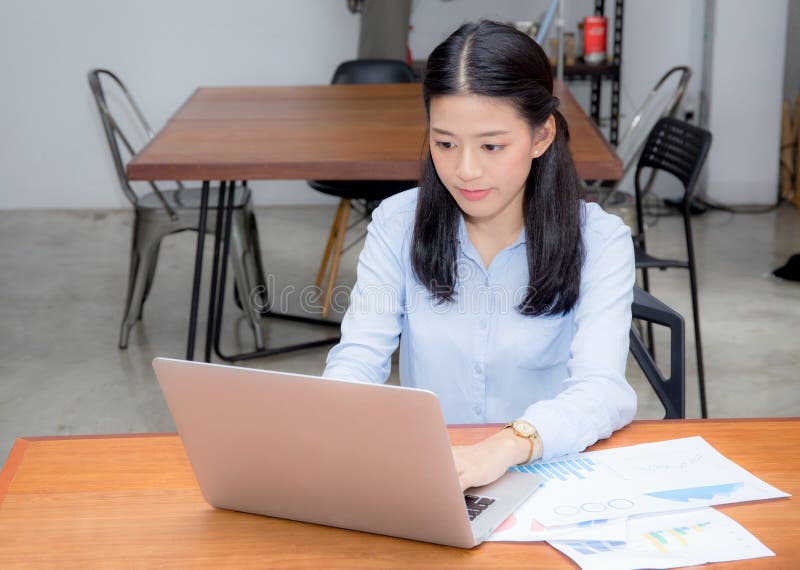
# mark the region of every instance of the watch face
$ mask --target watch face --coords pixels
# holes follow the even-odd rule
[[[526,422],[520,421],[514,421],[513,426],[514,430],[523,435],[528,437],[534,434],[534,430],[532,426]]]

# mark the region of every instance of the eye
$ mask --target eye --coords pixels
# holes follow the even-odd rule
[[[446,141],[438,141],[434,144],[440,148],[447,150],[453,148],[453,143]]]
[[[504,146],[506,145],[490,144],[486,144],[482,146],[488,151],[491,152],[496,152],[501,150],[506,147]]]

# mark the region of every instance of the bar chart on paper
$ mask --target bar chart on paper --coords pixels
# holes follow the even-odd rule
[[[662,530],[655,530],[642,533],[641,538],[647,541],[658,551],[665,554],[670,554],[675,547],[682,548],[688,547],[690,541],[694,541],[696,537],[691,536],[694,534],[703,533],[711,523],[708,520],[687,526],[679,526]]]
[[[544,477],[545,481],[554,479],[565,481],[571,478],[583,480],[588,478],[600,468],[597,465],[590,457],[582,458],[569,459],[544,463],[537,463],[515,467],[514,469],[523,472],[535,473]]]
[[[646,513],[658,513],[730,503],[782,497],[786,494],[760,480],[720,454],[700,437],[686,438],[578,454],[548,461],[541,461],[513,468],[519,471],[536,473],[545,478],[544,486],[525,505],[536,520],[547,527],[575,524],[591,520],[623,518]]]
[[[585,569],[609,569],[622,570],[638,568],[670,568],[712,562],[749,559],[774,555],[774,553],[734,520],[711,508],[657,515],[644,515],[631,518],[627,523],[628,541],[550,541],[550,544],[571,558]]]

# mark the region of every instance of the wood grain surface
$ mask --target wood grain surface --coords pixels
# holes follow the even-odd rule
[[[572,568],[574,563],[544,543],[485,543],[472,551],[215,509],[204,502],[179,438],[172,434],[148,434],[139,436],[104,436],[18,439],[0,476],[0,568],[107,568],[111,567],[226,568]],[[634,422],[591,450],[699,435],[732,460],[770,484],[794,495],[800,492],[800,460],[796,451],[800,442],[800,419],[762,420],[683,420]],[[718,507],[746,527],[779,556],[736,563],[715,564],[713,568],[794,568],[800,559],[800,508],[795,497]],[[450,428],[453,443],[472,443],[495,431],[499,426],[459,426]]]
[[[421,158],[426,154],[425,139],[426,122],[420,84],[387,84],[383,85],[341,85],[278,87],[218,87],[197,89],[156,136],[127,166],[128,177],[133,180],[380,179],[416,180],[419,175]],[[585,179],[619,179],[622,174],[622,163],[564,84],[556,83],[556,94],[561,98],[561,110],[567,120],[571,134],[571,148],[579,175]]]

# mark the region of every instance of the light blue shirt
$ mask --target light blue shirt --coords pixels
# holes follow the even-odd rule
[[[520,314],[516,309],[529,282],[524,230],[517,241],[497,254],[487,269],[468,237],[463,217],[459,227],[456,296],[452,303],[438,304],[412,273],[410,250],[418,192],[416,188],[387,199],[375,211],[357,267],[357,280],[351,295],[351,304],[343,320],[341,342],[329,352],[324,377],[382,383],[389,377],[392,354],[400,343],[400,384],[430,390],[439,397],[447,424],[504,423],[521,417],[536,426],[542,440],[545,459],[581,450],[629,423],[636,413],[636,394],[625,379],[635,273],[633,247],[629,228],[618,217],[606,213],[596,204],[583,204],[582,229],[585,251],[578,302],[567,315],[531,317]]]

